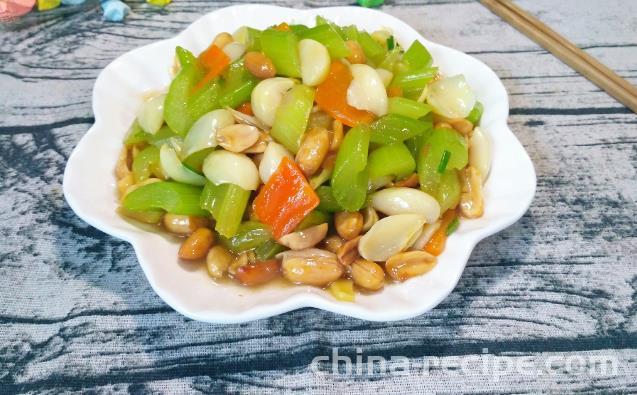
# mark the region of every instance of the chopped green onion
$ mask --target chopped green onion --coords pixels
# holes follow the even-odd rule
[[[387,45],[387,49],[389,50],[393,50],[395,46],[395,40],[393,35],[390,35],[390,37],[388,37],[386,41]]]
[[[440,161],[437,169],[438,173],[442,173],[441,174],[445,171],[449,161],[451,154],[451,152],[447,150],[444,150]]]
[[[445,231],[445,234],[448,236],[455,232],[458,228],[460,223],[459,218],[456,216],[452,221],[447,227]]]

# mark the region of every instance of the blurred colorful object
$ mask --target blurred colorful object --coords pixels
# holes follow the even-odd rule
[[[5,1],[0,1],[0,21],[4,21],[12,19],[26,14],[31,11],[35,4],[35,0],[7,0]]]
[[[384,4],[384,0],[357,0],[357,2],[360,6],[365,7],[376,7]]]
[[[162,7],[170,3],[173,0],[147,0],[147,3],[152,4],[150,5],[158,6]]]
[[[38,8],[39,11],[43,11],[59,7],[61,3],[61,0],[37,0],[37,4]]]
[[[121,1],[119,0],[107,0],[101,2],[101,6],[103,10],[103,20],[108,21],[115,22],[121,22],[130,11],[130,7]]]

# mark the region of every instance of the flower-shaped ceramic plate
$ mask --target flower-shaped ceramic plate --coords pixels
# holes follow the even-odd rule
[[[76,147],[69,159],[64,176],[64,192],[68,202],[78,216],[93,226],[113,236],[129,242],[134,246],[139,262],[153,289],[170,306],[184,315],[196,320],[220,323],[237,323],[272,316],[303,307],[314,307],[366,320],[387,321],[405,319],[419,315],[438,305],[455,287],[474,247],[479,241],[511,225],[521,217],[530,204],[535,190],[536,180],[533,166],[526,152],[507,126],[508,106],[507,93],[495,73],[483,63],[470,56],[427,40],[402,21],[381,12],[357,7],[346,7],[300,10],[261,5],[241,5],[221,9],[203,16],[174,38],[154,43],[131,51],[119,57],[102,71],[95,84],[93,95],[94,124]],[[178,240],[127,221],[115,213],[118,205],[114,167],[125,136],[145,92],[166,88],[171,80],[169,70],[173,62],[175,46],[180,45],[196,53],[205,49],[218,32],[233,32],[241,25],[264,28],[284,21],[312,25],[317,14],[343,25],[353,24],[370,32],[385,26],[392,30],[398,42],[407,47],[415,39],[425,44],[433,56],[435,63],[445,75],[464,74],[485,109],[481,124],[491,140],[493,158],[491,172],[484,189],[485,213],[480,219],[462,221],[459,230],[450,237],[445,250],[434,269],[425,275],[400,283],[388,285],[381,292],[357,295],[354,303],[337,301],[324,290],[307,286],[268,286],[250,290],[232,283],[215,284],[208,276],[203,265],[187,265],[177,262]]]

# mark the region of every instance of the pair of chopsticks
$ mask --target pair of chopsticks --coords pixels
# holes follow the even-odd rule
[[[544,48],[630,109],[637,114],[637,89],[627,81],[562,36],[516,5],[510,0],[481,0],[481,3],[521,32]]]

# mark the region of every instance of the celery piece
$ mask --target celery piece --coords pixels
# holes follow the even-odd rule
[[[424,133],[431,126],[426,122],[417,120],[400,115],[394,114],[388,114],[371,123],[371,142],[382,144],[393,144],[405,141],[410,138]]]
[[[408,148],[402,143],[381,146],[370,153],[368,161],[369,165],[369,176],[372,181],[381,178],[379,177],[393,176],[397,178],[403,178],[413,173],[416,167],[415,161]]]
[[[313,104],[315,92],[313,88],[300,84],[295,86],[285,94],[276,112],[274,123],[270,133],[273,138],[295,154],[298,151],[302,137],[306,129]]]
[[[249,101],[252,91],[259,81],[259,80],[250,73],[244,66],[244,60],[240,59],[231,64],[223,75],[223,81],[221,87],[221,91],[219,99],[219,105],[222,107],[228,106],[229,107],[234,108],[245,102]]]
[[[476,101],[476,102],[473,108],[469,114],[465,119],[472,123],[473,125],[477,125],[480,122],[484,107],[483,106],[481,102]]]
[[[299,35],[307,30],[309,30],[309,27],[305,25],[301,24],[293,24],[288,26],[290,29],[294,34]]]
[[[197,84],[205,75],[205,71],[199,65],[197,60],[192,53],[181,47],[177,47],[176,52],[181,65],[181,69],[171,83],[164,104],[164,118],[167,125],[179,135],[185,135],[193,124],[199,117],[213,109],[218,107],[219,84],[217,80],[213,80],[196,91],[193,90]]]
[[[345,41],[346,40],[350,40],[357,41],[358,37],[358,30],[355,25],[349,25],[342,28],[340,29],[343,33]]]
[[[302,230],[325,223],[329,223],[332,217],[326,212],[319,210],[315,209],[308,214],[297,226],[294,231],[298,231]]]
[[[299,34],[299,37],[303,39],[312,39],[321,43],[327,47],[330,55],[333,59],[347,57],[350,53],[350,49],[334,27],[330,24],[324,24],[322,25],[318,25]]]
[[[438,68],[434,67],[424,67],[419,69],[403,71],[397,73],[392,81],[391,86],[399,87],[404,90],[418,89],[421,90],[431,81],[438,72]]]
[[[262,261],[272,259],[279,253],[285,251],[286,248],[272,240],[268,240],[257,247],[254,250],[257,260]]]
[[[430,105],[413,100],[408,99],[403,97],[391,97],[388,101],[388,113],[400,115],[414,119],[419,119],[428,113],[433,109]]]
[[[333,212],[344,211],[344,208],[337,202],[332,193],[332,188],[329,186],[320,186],[315,191],[319,197],[320,201],[319,206],[317,206],[317,210],[328,212]]]
[[[246,45],[246,51],[261,51],[261,45],[260,40],[262,31],[249,27],[246,28],[246,33],[244,45]]]
[[[425,143],[428,147],[428,151],[427,155],[431,157],[432,162],[436,164],[436,169],[441,166],[446,151],[449,152],[447,163],[443,169],[462,169],[468,164],[468,146],[465,138],[459,133],[452,129],[446,128],[439,128],[434,130],[432,134]]]
[[[143,131],[136,119],[132,124],[125,138],[124,143],[126,146],[130,146],[148,141],[148,140],[152,135]]]
[[[203,188],[195,186],[171,181],[160,181],[141,186],[126,195],[123,201],[122,206],[127,210],[134,212],[162,209],[171,214],[201,216],[207,216],[206,211],[202,210],[199,203]]]
[[[135,184],[147,179],[153,175],[162,177],[163,173],[161,170],[159,148],[155,146],[151,145],[143,149],[134,159],[132,165],[132,173]]]
[[[440,177],[440,179],[434,194],[433,195],[439,203],[441,207],[441,212],[444,212],[457,206],[460,200],[461,192],[461,186],[458,175],[457,170],[453,169],[447,169]]]
[[[317,15],[315,19],[315,23],[318,27],[318,25],[322,25],[331,24],[331,22],[327,19],[324,17],[320,15]]]
[[[345,135],[337,154],[331,181],[332,189],[332,193],[337,202],[347,211],[358,211],[365,203],[369,178],[369,172],[367,166],[368,153],[370,138],[370,131],[368,126],[361,124],[349,130]]]
[[[160,223],[164,214],[164,210],[159,209],[155,209],[139,211],[132,211],[128,210],[123,207],[119,207],[118,212],[122,215],[136,220],[144,223],[156,225]]]
[[[398,71],[397,66],[400,62],[402,55],[400,48],[397,45],[394,49],[387,52],[384,58],[378,65],[379,68],[382,68],[395,73]]]
[[[300,64],[300,60],[298,52],[298,37],[290,31],[280,31],[272,29],[267,29],[262,32],[260,40],[262,50],[268,58],[272,60],[277,71],[277,74],[290,77],[301,78]]]
[[[183,165],[187,167],[190,170],[199,174],[203,174],[202,171],[203,163],[206,158],[214,149],[213,147],[209,147],[193,153],[188,156],[182,161]]]
[[[379,63],[384,60],[387,52],[386,48],[373,39],[369,33],[362,31],[358,33],[357,40],[364,52],[367,59],[372,61],[375,64]]]
[[[201,197],[200,204],[201,208],[211,213],[216,222],[215,229],[221,236],[230,237],[234,236],[237,232],[247,205],[250,195],[250,191],[245,190],[238,186],[233,184],[224,184],[216,185],[208,181],[204,187]]]
[[[166,125],[163,125],[154,135],[150,135],[147,140],[149,144],[151,144],[159,148],[170,140],[175,138],[179,140],[182,138]]]
[[[235,253],[239,253],[254,249],[264,243],[272,239],[272,234],[269,228],[265,225],[256,221],[247,221],[240,224],[236,233],[234,236],[228,238],[220,235],[219,242],[225,247]]]
[[[426,68],[431,67],[433,60],[432,56],[423,44],[416,40],[412,44],[403,55],[403,61],[407,62],[411,70]]]

